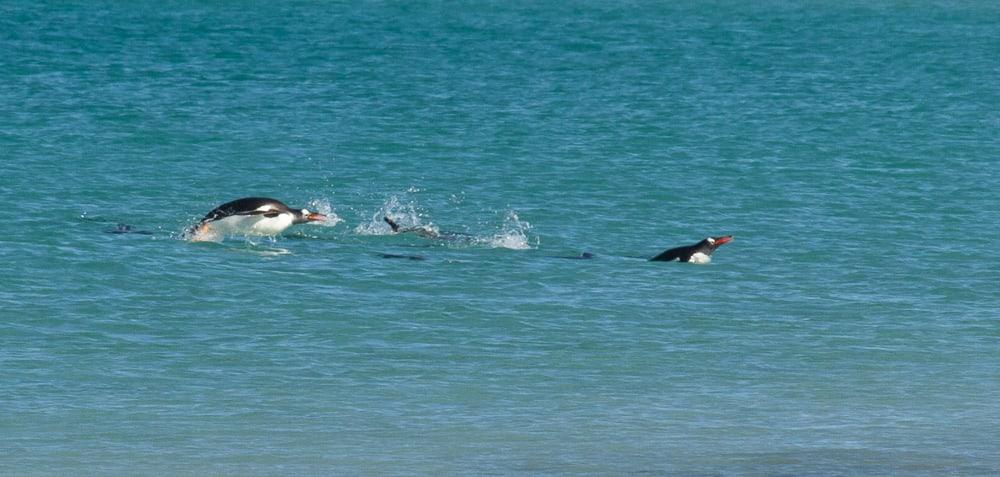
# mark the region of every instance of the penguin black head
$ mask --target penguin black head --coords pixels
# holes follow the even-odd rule
[[[312,212],[307,209],[293,209],[290,211],[294,214],[293,220],[293,224],[300,224],[318,221],[324,221],[328,218],[322,214]]]
[[[702,241],[703,244],[709,247],[711,251],[713,251],[720,246],[729,242],[733,240],[732,235],[725,235],[727,236],[708,237]]]

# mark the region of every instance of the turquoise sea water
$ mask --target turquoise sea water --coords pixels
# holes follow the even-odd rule
[[[0,475],[995,475],[1000,472],[1000,254],[997,250],[1000,138],[1000,6],[976,1],[840,2],[233,2],[219,6],[193,2],[9,2],[0,3],[0,195],[5,211],[0,241]],[[278,238],[190,244],[180,232],[221,202],[253,194],[331,213],[334,226],[297,226]],[[664,249],[723,233],[736,235],[706,266],[644,261]],[[448,242],[388,233],[383,216],[470,235]],[[110,234],[121,222],[147,234]]]

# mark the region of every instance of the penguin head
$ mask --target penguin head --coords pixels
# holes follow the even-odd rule
[[[327,217],[322,214],[312,212],[307,209],[299,209],[293,211],[294,215],[293,224],[299,224],[318,221],[325,221]]]
[[[707,245],[714,251],[716,248],[733,240],[733,236],[729,235],[724,236],[708,237],[702,241]]]

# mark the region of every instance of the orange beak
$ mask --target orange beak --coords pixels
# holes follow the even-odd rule
[[[324,221],[328,218],[325,215],[317,213],[311,213],[306,216],[307,221],[311,222],[318,221]]]
[[[726,236],[717,237],[713,237],[715,241],[716,246],[724,244],[729,242],[733,240],[733,238],[730,234]]]

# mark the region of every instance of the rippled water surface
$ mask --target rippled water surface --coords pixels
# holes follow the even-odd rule
[[[296,2],[226,5],[11,2],[0,5],[0,196],[5,209],[0,245],[0,475],[994,475],[1000,472],[1000,253],[997,249],[1000,130],[1000,9],[988,2],[640,2],[362,3]],[[218,203],[259,194],[331,215],[327,226],[296,226],[279,237],[191,243],[181,233]],[[645,261],[667,248],[726,233],[736,237],[703,266]],[[452,234],[446,241],[390,232],[383,215],[407,225]]]

